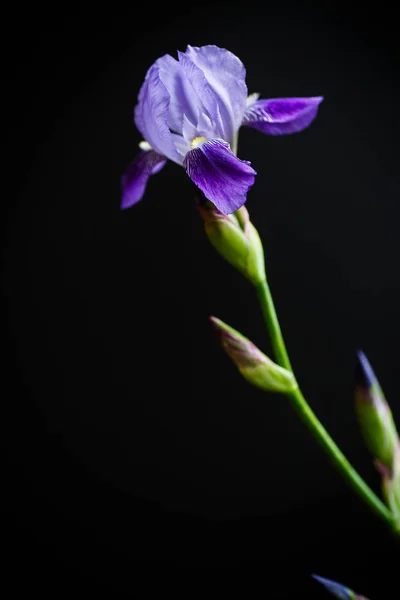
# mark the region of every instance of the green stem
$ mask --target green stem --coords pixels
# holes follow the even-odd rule
[[[393,526],[393,518],[391,512],[365,482],[349,462],[311,409],[299,388],[287,394],[295,410],[326,453],[333,464],[351,487],[364,501],[374,513],[389,525]],[[293,372],[282,334],[268,283],[264,279],[256,288],[263,314],[270,336],[277,362],[283,367]]]
[[[238,132],[235,133],[237,134],[234,134],[231,146],[231,150],[234,155],[237,156],[238,146]]]

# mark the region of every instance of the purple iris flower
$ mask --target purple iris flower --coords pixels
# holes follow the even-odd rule
[[[122,179],[122,208],[129,208],[143,197],[149,177],[159,171],[168,159],[182,166],[192,180],[210,201],[224,214],[233,213],[245,203],[248,190],[253,185],[256,173],[248,161],[241,160],[235,155],[239,128],[243,125],[254,128],[271,135],[289,134],[300,131],[307,127],[315,117],[322,97],[259,100],[257,94],[248,95],[245,79],[246,72],[242,62],[228,50],[210,45],[201,47],[188,46],[185,53],[178,52],[178,61],[169,55],[162,56],[150,67],[140,90],[134,116],[136,126],[144,138],[140,145],[142,151],[128,168]]]

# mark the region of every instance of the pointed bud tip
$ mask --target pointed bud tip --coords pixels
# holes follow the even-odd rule
[[[221,320],[213,316],[210,316],[209,319],[220,341],[226,344],[230,347],[237,349],[238,345],[242,348],[244,342],[250,342],[245,338],[237,331],[231,327]]]
[[[213,316],[211,316],[210,315],[209,320],[213,328],[217,335],[220,335],[221,333],[220,320]]]
[[[221,320],[214,316],[211,316],[210,315],[209,320],[214,328],[217,332],[220,332],[225,329],[225,325]]]
[[[357,351],[358,361],[355,370],[355,377],[356,385],[368,389],[377,383],[377,379],[367,358],[364,353],[360,350]]]
[[[316,580],[323,585],[330,583],[332,583],[331,581],[318,575],[314,574],[310,575]]]
[[[334,581],[314,574],[311,576],[322,585],[333,595],[338,598],[346,599],[350,600],[355,597],[354,593],[345,586]]]

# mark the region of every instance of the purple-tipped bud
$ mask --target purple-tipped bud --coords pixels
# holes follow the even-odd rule
[[[256,285],[265,279],[264,255],[261,241],[258,232],[250,221],[247,209],[243,206],[233,214],[226,215],[221,212],[210,202],[198,203],[198,209],[204,221],[206,233],[210,242],[219,253],[231,264]]]
[[[298,387],[293,374],[285,369],[277,365],[259,350],[253,343],[238,332],[215,317],[210,317],[211,321],[218,335],[221,344],[225,351],[235,364],[244,378],[254,385],[264,390],[286,393],[294,390]]]
[[[394,459],[395,449],[399,439],[391,411],[376,377],[365,355],[360,351],[358,354],[359,361],[355,373],[356,386],[355,391],[355,403],[356,413],[361,431],[367,446],[374,457],[387,468],[390,470]]]
[[[326,588],[325,589],[338,599],[343,600],[367,600],[367,598],[358,594],[357,594],[345,586],[331,580],[315,575],[311,576]]]

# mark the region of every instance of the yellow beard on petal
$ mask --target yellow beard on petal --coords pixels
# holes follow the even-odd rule
[[[203,144],[207,142],[207,140],[205,137],[201,136],[194,138],[191,143],[191,148],[197,148]]]

